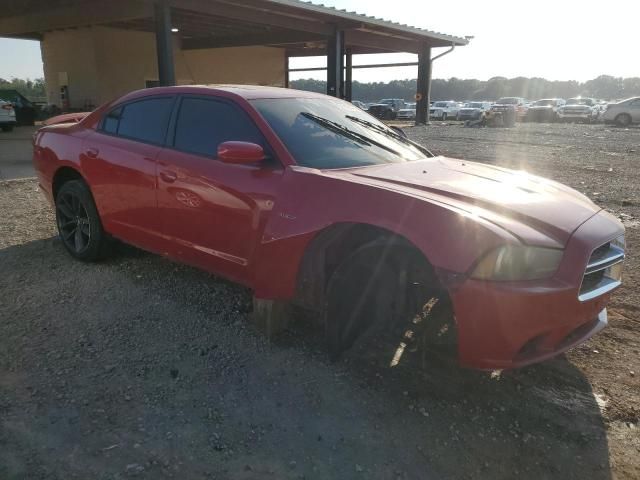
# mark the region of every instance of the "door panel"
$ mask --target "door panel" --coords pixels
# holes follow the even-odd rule
[[[640,122],[640,100],[634,100],[631,105],[630,112],[631,113],[633,122],[636,123]]]
[[[161,227],[158,221],[156,195],[156,158],[161,148],[157,146],[139,143],[131,140],[105,135],[97,132],[90,135],[84,142],[85,153],[91,150],[97,151],[94,157],[83,162],[83,169],[88,178],[104,227],[110,234],[139,246],[146,247],[150,237],[157,237]]]
[[[156,197],[157,181],[156,158],[164,141],[175,97],[147,97],[115,108],[106,115],[98,130],[87,137],[83,143],[83,170],[89,181],[104,227],[109,233],[130,243],[152,251],[161,251],[163,247]]]
[[[273,206],[283,170],[279,162],[272,160],[249,165],[226,164],[216,158],[218,145],[226,141],[240,141],[258,143],[270,155],[270,148],[257,127],[245,112],[238,105],[212,97],[184,96],[180,101],[176,117],[171,126],[173,148],[166,148],[158,155],[158,210],[161,217],[162,230],[170,245],[168,255],[243,283],[249,283],[252,253],[261,236],[267,218]]]
[[[230,165],[213,159],[166,149],[158,155],[158,205],[164,234],[170,245],[167,255],[243,283],[249,282],[249,267],[253,251],[261,236],[268,215],[273,207],[277,188],[282,174],[282,170],[256,166]]]

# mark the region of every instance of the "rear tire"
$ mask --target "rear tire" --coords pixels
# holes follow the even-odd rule
[[[3,125],[1,128],[3,132],[9,132],[13,131],[14,127],[13,125]]]
[[[87,262],[97,261],[105,257],[108,253],[109,239],[105,233],[90,190],[86,183],[81,180],[70,180],[61,186],[56,196],[56,221],[60,237],[67,251],[76,259]]]
[[[620,114],[616,116],[615,120],[615,124],[620,127],[626,127],[630,125],[632,120],[629,114]]]

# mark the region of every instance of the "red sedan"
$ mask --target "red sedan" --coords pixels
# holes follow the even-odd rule
[[[349,103],[323,95],[284,89],[251,86],[203,87],[192,86],[148,89],[134,92],[99,108],[78,123],[54,125],[40,129],[35,137],[34,160],[42,190],[55,207],[60,236],[70,255],[87,262],[104,257],[112,237],[240,282],[253,290],[258,314],[275,324],[282,305],[296,304],[318,312],[325,323],[329,351],[336,357],[367,332],[400,328],[455,343],[461,365],[486,369],[512,368],[544,360],[583,342],[607,325],[606,306],[612,291],[620,285],[624,247],[624,230],[620,222],[574,190],[543,178],[491,166],[437,156]]]

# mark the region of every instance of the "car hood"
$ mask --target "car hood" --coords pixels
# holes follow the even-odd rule
[[[410,196],[446,204],[466,211],[500,226],[526,243],[533,243],[542,236],[553,241],[556,246],[564,246],[573,232],[601,209],[579,192],[556,182],[522,172],[478,163],[442,157],[412,162],[365,167],[343,171],[355,181],[372,184]],[[536,232],[527,238],[526,232]]]

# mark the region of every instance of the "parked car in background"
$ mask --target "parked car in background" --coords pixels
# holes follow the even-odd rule
[[[538,122],[555,122],[558,118],[558,109],[566,104],[565,99],[556,98],[552,98],[550,99],[543,99],[533,102],[529,107],[527,111],[526,118],[527,121]]]
[[[0,89],[0,99],[10,102],[13,106],[15,112],[17,125],[28,126],[34,126],[37,115],[37,110],[34,104],[16,90],[10,89]]]
[[[599,110],[595,99],[591,98],[576,97],[567,100],[566,104],[558,109],[558,117],[560,121],[579,121],[587,123],[591,123],[597,119]]]
[[[491,112],[502,113],[505,124],[509,125],[516,121],[520,121],[524,119],[527,113],[526,100],[521,97],[503,97],[493,104],[491,108]]]
[[[435,101],[430,108],[429,115],[431,119],[443,120],[452,119],[457,119],[458,114],[459,110],[459,106],[457,102],[453,101]]]
[[[370,105],[367,111],[374,116],[380,119],[391,120],[396,119],[398,111],[405,107],[405,103],[403,99],[382,99],[378,103]]]
[[[492,102],[484,101],[475,101],[471,102],[468,102],[464,107],[459,110],[458,116],[458,120],[466,121],[467,120],[479,120],[485,113],[489,111],[492,105]]]
[[[357,100],[352,100],[352,102],[351,103],[361,109],[366,111],[367,110],[367,106],[362,102]]]
[[[332,358],[337,358],[368,332],[398,332],[404,342],[416,318],[425,319],[421,342],[449,340],[461,365],[484,369],[509,369],[547,360],[585,341],[607,326],[607,301],[620,284],[625,250],[623,224],[580,193],[558,183],[518,171],[433,155],[428,149],[404,137],[350,103],[315,93],[255,86],[186,86],[143,89],[107,103],[78,122],[43,127],[34,135],[33,160],[40,188],[54,207],[61,245],[76,260],[95,261],[106,255],[112,237],[182,263],[189,264],[245,285],[254,293],[254,315],[268,323],[290,303],[317,314]]]
[[[640,97],[633,97],[623,101],[607,105],[606,109],[602,115],[602,118],[605,123],[614,123],[619,126],[624,127],[634,124],[640,123]]]
[[[416,103],[406,103],[404,108],[400,109],[397,113],[397,119],[408,120],[415,120],[416,116]]]
[[[13,107],[12,103],[0,99],[0,129],[5,132],[12,131],[15,125],[17,124],[15,111]]]
[[[402,99],[396,98],[393,98],[389,99],[383,99],[378,103],[388,105],[396,112],[403,108],[405,108],[406,102]]]

